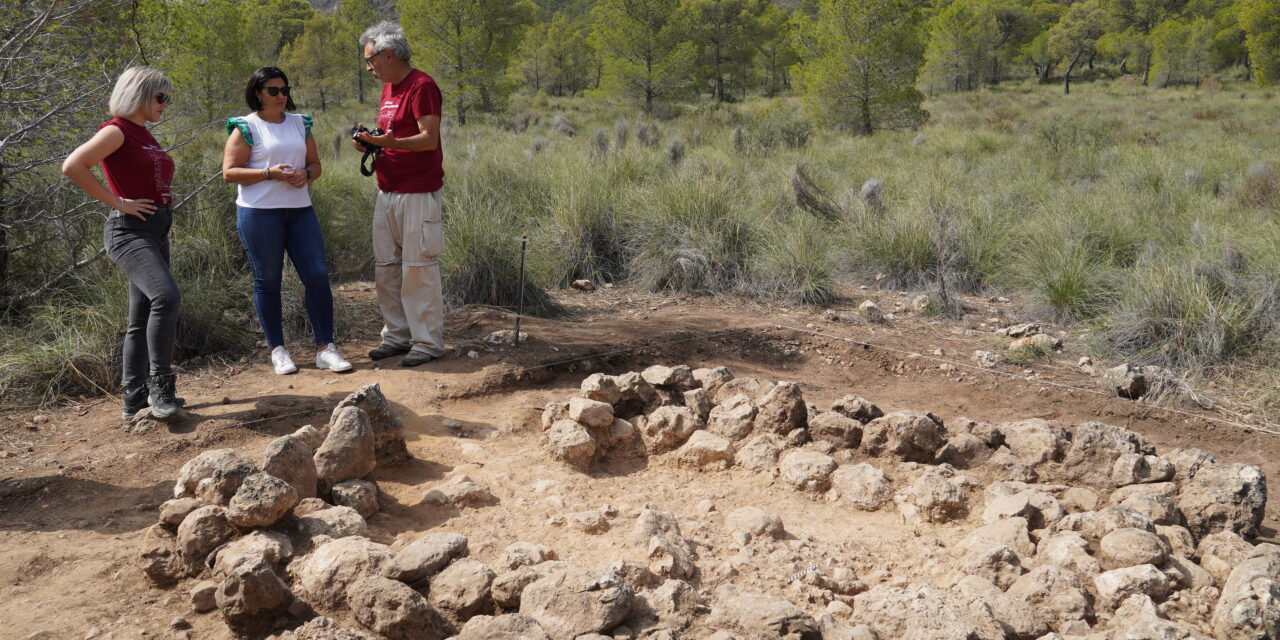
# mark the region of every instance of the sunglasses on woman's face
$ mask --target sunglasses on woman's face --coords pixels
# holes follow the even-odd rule
[[[162,105],[167,104],[171,102],[171,95],[164,93],[158,93],[155,97],[156,102]]]
[[[290,87],[279,87],[271,86],[262,88],[270,97],[276,97],[282,94],[286,97],[290,97]]]

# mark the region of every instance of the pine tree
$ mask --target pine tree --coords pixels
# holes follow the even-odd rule
[[[317,14],[305,22],[301,33],[280,53],[281,64],[291,77],[291,83],[298,88],[298,97],[294,100],[301,105],[316,104],[311,100],[318,100],[319,108],[325,110],[331,100],[336,100],[344,82],[343,72],[349,67],[349,56],[342,55],[342,50],[334,45],[343,36],[343,31],[336,17],[322,14]]]
[[[919,22],[914,3],[904,0],[821,0],[816,17],[798,12],[797,36],[803,62],[799,74],[808,106],[819,120],[850,128],[860,134],[869,135],[876,130],[917,126],[927,120],[928,113],[920,107],[924,97],[913,85],[922,60],[922,48],[918,39]]]
[[[375,24],[380,19],[370,0],[340,0],[338,7],[337,17],[341,31],[338,41],[330,45],[345,55],[349,55],[355,92],[361,105],[365,103],[366,78],[367,73],[361,48],[358,43],[359,37],[367,28]]]
[[[595,36],[603,69],[602,90],[606,94],[620,96],[640,102],[646,113],[652,113],[657,104],[679,97],[687,91],[689,68],[693,53],[692,47],[684,38],[677,20],[678,0],[602,0],[592,12],[596,25]]]
[[[489,112],[502,110],[516,86],[505,73],[520,45],[525,31],[534,21],[539,8],[530,0],[403,0],[398,7],[406,33],[424,69],[436,76],[442,87],[447,102],[452,104],[460,124],[465,124],[467,113],[473,109]]]
[[[714,101],[724,102],[731,99],[733,90],[745,88],[751,65],[758,50],[761,37],[761,18],[768,4],[765,0],[682,0],[680,6],[680,19],[685,23],[684,30],[693,48],[693,78],[709,90]]]
[[[1249,56],[1254,68],[1254,81],[1260,85],[1270,85],[1280,81],[1280,0],[1245,0],[1240,9],[1239,22],[1245,33]]]

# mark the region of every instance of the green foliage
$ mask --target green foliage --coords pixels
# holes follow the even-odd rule
[[[594,34],[603,68],[601,92],[609,96],[616,96],[640,105],[647,114],[653,114],[658,105],[686,95],[689,84],[690,63],[694,54],[693,46],[684,38],[682,26],[677,17],[680,0],[601,0],[592,11],[596,26]]]
[[[723,102],[733,100],[736,93],[745,92],[750,80],[751,65],[758,51],[761,40],[761,19],[769,3],[765,0],[681,0],[679,20],[684,21],[684,31],[693,48],[692,73],[694,81],[709,90],[712,100]]]
[[[1152,32],[1151,37],[1154,52],[1152,69],[1158,86],[1180,83],[1197,84],[1212,71],[1213,34],[1211,22],[1204,18],[1198,18],[1188,23],[1175,20],[1164,21]]]
[[[994,79],[994,62],[1001,33],[994,8],[983,0],[956,0],[932,17],[926,26],[929,35],[919,82],[927,91],[934,92],[973,90]]]
[[[465,124],[467,115],[472,110],[493,112],[502,110],[515,87],[505,72],[518,49],[525,31],[535,20],[538,7],[529,0],[403,0],[397,6],[411,46],[416,48],[420,61],[414,62],[438,78],[446,103],[451,104],[460,122]]]
[[[1250,58],[1254,66],[1255,81],[1261,85],[1268,85],[1280,82],[1280,0],[1245,0],[1240,4],[1239,25],[1243,29]]]
[[[797,39],[804,61],[800,68],[800,76],[809,107],[819,121],[847,128],[865,136],[882,129],[916,127],[929,117],[920,106],[924,98],[913,85],[921,62],[922,51],[917,29],[918,18],[912,4],[903,0],[821,0],[817,17],[798,16]]]
[[[593,85],[598,62],[595,50],[589,43],[585,27],[581,20],[573,19],[562,13],[556,15],[550,22],[534,24],[526,34],[513,69],[530,92],[535,93],[542,91],[554,96],[577,95]]]
[[[291,83],[300,89],[294,100],[301,106],[325,110],[347,84],[343,71],[350,67],[350,56],[343,55],[343,49],[333,44],[343,41],[344,31],[340,23],[332,16],[317,14],[305,22],[302,32],[293,42],[285,47],[281,56],[280,64],[291,77]]]
[[[144,44],[152,55],[152,64],[164,70],[176,87],[182,88],[174,98],[193,105],[204,122],[213,122],[226,117],[227,112],[238,112],[243,106],[243,89],[245,80],[254,68],[275,60],[259,60],[244,54],[248,49],[245,12],[247,5],[229,0],[148,0],[142,4],[145,21],[143,31],[151,35]]]

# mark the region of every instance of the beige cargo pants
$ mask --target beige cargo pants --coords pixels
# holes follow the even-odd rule
[[[372,223],[372,238],[377,296],[384,324],[381,334],[383,343],[398,347],[404,347],[436,357],[444,356],[444,308],[440,270],[438,260],[444,250],[442,210],[439,192],[425,193],[392,193],[380,191],[377,197]]]

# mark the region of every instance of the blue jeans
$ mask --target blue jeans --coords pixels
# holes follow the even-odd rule
[[[304,299],[308,317],[314,331],[316,344],[321,347],[333,341],[333,306],[322,232],[313,207],[295,208],[261,209],[237,206],[237,228],[253,272],[253,298],[259,321],[269,348],[283,345],[281,290],[284,256],[287,252],[304,287]]]

